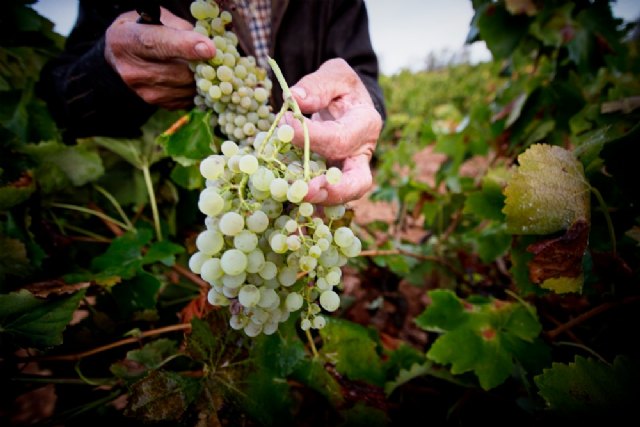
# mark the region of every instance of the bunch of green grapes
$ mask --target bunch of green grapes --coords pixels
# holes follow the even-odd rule
[[[230,325],[252,337],[261,334],[271,334],[294,312],[300,312],[300,327],[307,332],[311,328],[320,329],[327,323],[321,311],[332,312],[339,308],[340,299],[337,291],[341,285],[342,266],[360,253],[361,243],[350,227],[344,225],[345,205],[335,205],[320,209],[303,200],[308,190],[308,180],[323,174],[331,185],[342,179],[339,168],[329,167],[319,155],[306,153],[291,143],[294,133],[292,126],[277,123],[284,112],[293,107],[292,100],[288,97],[278,115],[273,115],[267,103],[272,88],[265,71],[257,66],[254,57],[241,57],[236,49],[237,37],[225,28],[232,18],[227,12],[221,12],[215,3],[205,0],[195,0],[191,6],[192,15],[198,20],[195,29],[212,38],[218,49],[217,56],[208,62],[194,65],[198,96],[195,103],[202,108],[211,108],[218,116],[213,122],[227,138],[220,146],[220,153],[212,154],[200,162],[200,172],[206,180],[206,187],[200,194],[198,207],[206,215],[205,228],[196,239],[197,250],[189,259],[189,268],[212,285],[207,298],[211,304],[231,307]]]

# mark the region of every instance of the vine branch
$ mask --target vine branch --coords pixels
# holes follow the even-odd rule
[[[607,302],[593,308],[572,319],[550,331],[546,333],[547,337],[551,340],[555,340],[559,335],[565,332],[597,315],[619,306],[634,303],[640,301],[640,295],[635,295],[616,302]]]
[[[129,344],[138,342],[144,338],[148,337],[172,332],[188,330],[192,328],[190,323],[180,324],[172,325],[147,331],[141,333],[137,336],[123,339],[115,342],[82,352],[73,354],[36,357],[31,358],[40,361],[78,361],[84,358],[110,350],[119,347]]]

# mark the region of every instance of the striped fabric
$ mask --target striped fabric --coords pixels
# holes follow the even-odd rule
[[[256,52],[256,59],[259,65],[265,69],[269,69],[267,59],[269,52],[269,43],[271,32],[271,0],[236,0],[237,7],[247,23],[251,33]]]

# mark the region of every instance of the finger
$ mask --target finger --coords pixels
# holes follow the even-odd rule
[[[160,21],[166,26],[181,30],[193,30],[193,26],[190,22],[175,15],[163,7],[161,9],[161,16]]]
[[[119,16],[113,24],[106,31],[106,43],[115,56],[132,56],[154,61],[161,61],[174,59],[193,60],[201,60],[213,58],[216,51],[212,40],[196,31],[178,29],[163,25],[149,25],[139,24],[133,19],[137,15],[133,12],[129,12]]]
[[[211,40],[207,37],[194,31],[190,31],[180,30],[164,26],[138,25],[142,28],[137,31],[137,43],[132,46],[133,53],[143,58],[160,61],[165,60],[179,59],[190,60],[198,60],[209,59],[215,56],[215,46]]]
[[[153,86],[141,86],[143,87],[134,88],[135,93],[149,104],[165,107],[173,109],[175,104],[183,107],[192,103],[195,92],[194,86],[173,88]]]
[[[305,122],[308,128],[311,150],[330,160],[337,160],[360,155],[365,155],[371,158],[373,154],[382,125],[382,121],[380,115],[373,106],[358,105],[352,107],[336,120],[318,121],[305,118]],[[300,147],[304,147],[304,133],[301,123],[288,112],[284,117],[285,122],[294,128],[294,135],[293,144]]]
[[[177,61],[172,61],[168,62],[146,62],[142,65],[136,62],[132,63],[124,62],[119,65],[118,71],[122,78],[130,87],[134,88],[148,86],[153,86],[174,88],[191,86],[195,92],[195,86],[193,74],[186,63]]]
[[[292,95],[300,107],[303,113],[313,113],[328,107],[331,102],[337,98],[344,97],[373,105],[370,96],[356,72],[352,69],[346,61],[340,58],[334,58],[324,63],[313,73],[306,75],[291,88]]]
[[[346,159],[343,166],[343,174],[341,180],[336,184],[329,184],[324,176],[317,177],[310,181],[308,187],[310,188],[304,200],[312,203],[326,206],[346,203],[363,197],[371,188],[373,181],[369,160],[365,155],[352,158]]]

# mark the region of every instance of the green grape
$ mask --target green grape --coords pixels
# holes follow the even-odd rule
[[[264,287],[259,289],[260,293],[260,299],[257,306],[267,309],[276,306],[280,305],[280,298],[275,290]]]
[[[240,288],[238,296],[238,301],[245,307],[253,307],[257,305],[260,300],[261,296],[259,289],[253,285],[245,285]]]
[[[245,271],[240,273],[235,275],[224,274],[221,278],[224,287],[234,289],[238,288],[245,283],[246,275]]]
[[[224,206],[224,200],[215,189],[210,188],[206,188],[201,192],[198,203],[198,207],[200,211],[206,215],[211,216],[215,216],[223,210]]]
[[[327,311],[332,312],[338,309],[340,305],[340,299],[338,295],[335,291],[331,290],[326,290],[321,293],[319,298],[321,306]]]
[[[269,218],[265,212],[259,210],[252,213],[246,220],[246,225],[249,230],[255,233],[261,233],[265,231],[268,227],[269,223]]]
[[[274,279],[276,277],[278,270],[277,266],[272,262],[270,261],[266,261],[258,273],[259,273],[260,277],[261,277],[266,280]]]
[[[204,262],[201,268],[201,277],[208,282],[211,283],[222,277],[224,273],[222,270],[220,260],[219,258],[211,258]]]
[[[261,249],[255,249],[247,254],[247,269],[246,267],[248,273],[258,273],[265,264],[265,259],[264,254]]]
[[[196,239],[196,246],[200,252],[209,255],[214,255],[218,253],[222,248],[224,244],[223,236],[218,231],[212,230],[205,230],[198,235]]]
[[[286,287],[290,287],[296,282],[297,278],[297,273],[298,275],[297,269],[290,267],[283,267],[278,273],[277,277],[282,286]]]
[[[334,241],[338,246],[342,248],[350,246],[353,242],[355,237],[352,230],[347,227],[339,227],[334,233],[334,238],[333,236]]]
[[[294,128],[287,124],[282,124],[284,125],[279,126],[277,132],[277,136],[279,140],[285,143],[289,143],[293,140],[294,132]]]
[[[219,306],[226,306],[230,305],[230,300],[222,294],[221,294],[214,289],[213,288],[208,291],[207,298],[208,302],[212,305]]]
[[[292,183],[287,192],[287,199],[291,202],[296,204],[301,202],[306,195],[308,191],[308,185],[304,180],[298,179]]]
[[[286,309],[290,312],[298,311],[302,307],[304,300],[302,296],[299,293],[293,292],[287,295],[285,302]]]
[[[245,254],[241,251],[236,249],[229,249],[222,254],[221,261],[221,266],[223,271],[227,274],[232,275],[236,275],[241,273],[246,270],[247,262],[247,258]]]
[[[305,217],[310,217],[312,216],[314,211],[313,206],[312,204],[307,202],[302,202],[299,207],[299,214]]]
[[[331,167],[325,172],[325,176],[328,183],[332,185],[339,183],[342,177],[342,172],[339,168],[335,167]]]
[[[220,231],[225,235],[230,236],[235,236],[243,230],[244,226],[244,219],[241,215],[236,212],[226,212],[221,218],[219,224]]]
[[[244,230],[239,233],[235,235],[233,240],[235,248],[240,250],[245,253],[252,252],[257,246],[258,242],[258,238],[256,234],[248,230]]]
[[[312,327],[316,329],[321,329],[325,327],[326,325],[326,319],[322,316],[315,316],[312,322]]]
[[[211,256],[199,251],[197,251],[191,255],[188,262],[188,266],[191,271],[197,274],[200,274],[202,265],[204,262],[211,258]]]

